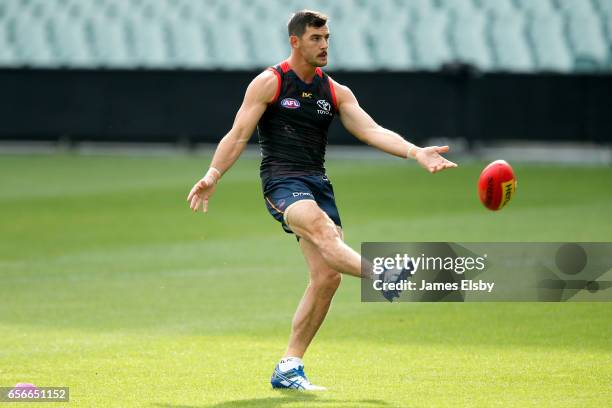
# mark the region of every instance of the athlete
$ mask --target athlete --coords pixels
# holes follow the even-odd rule
[[[271,383],[273,387],[306,390],[321,390],[326,389],[311,383],[304,374],[303,356],[325,317],[343,274],[362,277],[360,255],[344,243],[340,217],[335,201],[332,185],[325,172],[324,163],[328,129],[334,117],[338,116],[346,129],[360,140],[387,153],[401,158],[414,159],[430,173],[458,166],[440,155],[448,151],[448,146],[417,147],[399,135],[378,125],[359,105],[356,98],[348,87],[339,84],[320,69],[327,64],[329,40],[328,18],[319,12],[304,10],[294,14],[288,24],[288,30],[291,53],[287,60],[260,73],[249,85],[230,131],[222,138],[214,154],[210,167],[203,178],[194,185],[187,198],[193,211],[208,211],[208,204],[219,181],[240,156],[252,134],[257,126],[262,157],[260,171],[264,201],[270,214],[280,223],[285,231],[296,235],[310,272],[310,281],[294,315],[288,348],[272,374]],[[385,280],[398,281],[406,275],[396,274]],[[396,293],[388,297],[391,301]]]

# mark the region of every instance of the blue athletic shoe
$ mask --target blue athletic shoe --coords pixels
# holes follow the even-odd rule
[[[394,269],[389,269],[384,271],[381,278],[383,282],[392,283],[398,283],[407,279],[412,276],[411,273],[414,269],[414,264],[410,261],[406,268],[400,270]],[[381,291],[383,295],[389,302],[393,302],[393,298],[399,298],[399,294],[404,290],[395,288],[395,290],[383,290]]]
[[[324,387],[313,385],[307,378],[304,372],[304,366],[300,365],[286,371],[280,371],[279,363],[275,368],[270,381],[273,389],[293,389],[307,391],[323,391],[327,389]]]

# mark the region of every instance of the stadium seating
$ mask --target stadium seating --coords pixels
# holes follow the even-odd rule
[[[368,25],[368,33],[372,42],[374,55],[370,62],[370,69],[402,70],[409,66],[413,66],[413,59],[406,24],[407,17],[404,13],[403,17],[396,16],[393,24],[388,24],[386,19],[382,19],[372,22]],[[388,45],[393,43],[393,47]]]
[[[612,16],[612,1],[610,0],[594,0],[594,2],[593,2],[595,10],[602,14],[608,18]]]
[[[264,67],[282,59],[288,51],[285,23],[292,12],[305,7],[324,11],[331,17],[332,45],[330,52],[330,69],[363,70],[383,69],[394,70],[437,70],[447,63],[465,63],[484,71],[506,71],[519,72],[552,71],[559,72],[612,70],[612,0],[230,0],[0,0],[0,67],[68,68],[253,69]]]
[[[59,61],[52,54],[50,45],[47,40],[46,30],[47,26],[44,22],[42,24],[37,21],[35,17],[29,16],[15,19],[10,22],[9,29],[12,29],[13,35],[14,52],[16,53],[20,60],[29,65],[46,67],[55,65],[53,64]]]
[[[498,14],[507,15],[517,10],[513,0],[493,0],[495,1],[487,0],[476,0],[475,3],[480,9],[488,13],[494,14]]]
[[[555,9],[553,2],[555,0],[515,0],[517,7],[522,11],[529,14],[549,14],[554,13]]]
[[[606,18],[605,22],[606,42],[606,43],[610,49],[610,44],[612,44],[612,15],[611,15]],[[612,56],[612,53],[611,55],[609,51],[609,55]]]
[[[594,13],[593,3],[590,1],[560,0],[556,0],[556,4],[558,8],[562,13],[569,14],[579,13],[581,14]]]
[[[477,10],[475,3],[470,0],[464,0],[460,1],[454,0],[438,0],[438,4],[441,9],[454,15],[468,15],[476,12]]]
[[[489,35],[494,56],[492,69],[498,71],[505,71],[526,72],[533,71],[535,68],[531,50],[524,34],[526,30],[526,18],[523,14],[507,9],[508,14],[503,15],[499,14],[494,16],[489,28]]]
[[[572,70],[572,58],[569,47],[565,41],[559,41],[559,38],[563,38],[564,33],[563,21],[562,17],[556,14],[542,13],[536,13],[530,17],[528,31],[528,35],[534,51],[535,59],[537,66],[540,70],[566,72]]]
[[[414,66],[418,69],[436,69],[446,62],[452,60],[452,56],[449,43],[446,35],[449,16],[449,14],[437,9],[419,17],[410,31],[410,36],[413,38],[415,50],[415,61]]]
[[[136,66],[136,61],[129,54],[125,21],[102,16],[90,17],[86,22],[87,28],[91,34],[90,44],[97,66],[105,66],[117,68]]]
[[[487,44],[486,30],[487,20],[484,12],[464,9],[460,9],[452,20],[450,27],[450,42],[452,46],[454,59],[460,61],[480,67],[481,69],[488,70],[492,65],[492,60],[490,48]]]
[[[171,15],[166,22],[168,33],[168,37],[171,61],[178,67],[189,68],[207,68],[212,66],[212,57],[211,59],[206,33],[200,25],[193,21],[187,19],[183,20]]]
[[[428,14],[435,9],[434,5],[433,0],[398,0],[395,6],[390,6],[395,8],[397,13],[403,11],[408,12],[413,19],[417,19],[420,15],[424,15]],[[377,2],[372,2],[376,7],[381,7],[375,3]]]
[[[351,22],[346,20],[336,22],[337,31],[333,40],[337,44],[341,44],[341,46],[330,47],[330,53],[331,59],[334,60],[345,69],[370,69],[373,58],[370,54],[370,50],[365,40],[366,34],[364,29],[353,33]]]
[[[87,39],[87,32],[88,28],[84,21],[80,19],[69,18],[65,15],[52,16],[49,20],[49,41],[54,54],[59,62],[65,66],[80,67],[85,67],[93,65],[95,61],[92,54],[93,49],[89,45]]]
[[[605,38],[604,31],[599,19],[592,19],[590,13],[582,13],[569,15],[567,20],[568,26],[569,42],[573,49],[577,69],[581,70],[595,68],[606,63],[608,56],[608,49]]]

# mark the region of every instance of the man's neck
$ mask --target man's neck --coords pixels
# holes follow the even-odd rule
[[[299,58],[292,54],[287,60],[291,68],[302,81],[306,83],[311,83],[315,75],[316,66],[315,68],[310,64],[306,62],[303,58]]]

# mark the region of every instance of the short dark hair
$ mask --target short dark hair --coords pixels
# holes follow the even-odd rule
[[[294,35],[298,37],[301,37],[307,29],[308,26],[319,28],[325,25],[328,21],[328,17],[322,13],[316,11],[308,10],[302,10],[293,14],[293,15],[288,23],[288,32],[289,36]]]

